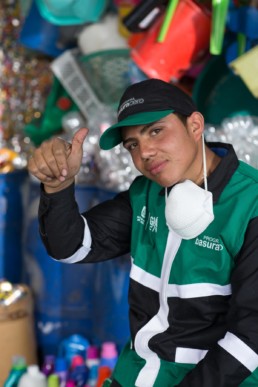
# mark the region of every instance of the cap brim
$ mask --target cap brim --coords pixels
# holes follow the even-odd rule
[[[143,112],[132,115],[106,129],[100,138],[99,143],[101,149],[106,150],[111,149],[117,145],[122,142],[121,130],[120,129],[121,127],[132,126],[136,125],[147,124],[157,121],[166,116],[174,112],[174,110],[164,110],[160,111],[148,112]]]

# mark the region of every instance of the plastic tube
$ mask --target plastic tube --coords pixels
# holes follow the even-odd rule
[[[166,36],[168,30],[174,14],[179,0],[170,0],[165,15],[164,20],[161,27],[157,40],[157,41],[161,43],[165,40]]]
[[[222,51],[226,21],[227,14],[229,5],[229,0],[212,0],[212,24],[210,42],[210,53],[216,55],[220,55]]]

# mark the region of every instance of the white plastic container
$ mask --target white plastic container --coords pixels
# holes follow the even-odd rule
[[[40,370],[38,365],[30,365],[27,367],[27,371],[20,379],[18,385],[18,387],[47,387],[47,381],[46,377]]]

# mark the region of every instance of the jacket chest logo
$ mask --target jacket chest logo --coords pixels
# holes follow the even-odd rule
[[[195,245],[197,245],[204,248],[213,250],[218,251],[219,251],[223,250],[224,246],[220,243],[219,239],[211,237],[205,235],[201,238],[196,238],[195,241]]]
[[[137,222],[138,222],[143,225],[145,225],[145,229],[147,230],[148,229],[149,231],[157,233],[158,229],[158,217],[152,216],[151,215],[149,212],[147,217],[147,215],[146,206],[143,206],[140,215],[137,215]]]

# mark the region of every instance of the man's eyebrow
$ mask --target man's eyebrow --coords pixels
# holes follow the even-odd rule
[[[144,134],[149,128],[156,124],[160,122],[162,122],[162,120],[157,120],[159,121],[155,121],[148,124],[144,124],[140,131],[140,134]],[[123,141],[122,142],[124,147],[127,142],[133,141],[136,139],[132,137],[130,137],[128,138]]]

